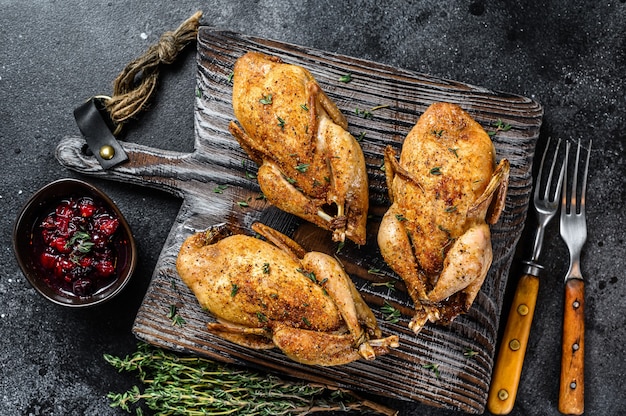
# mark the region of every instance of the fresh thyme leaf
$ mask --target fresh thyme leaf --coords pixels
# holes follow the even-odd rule
[[[306,172],[308,170],[309,164],[303,163],[301,163],[296,166],[295,165],[295,169],[302,173]]]
[[[429,363],[427,364],[422,365],[422,367],[433,372],[435,375],[435,377],[439,379],[440,377],[439,364]]]
[[[336,253],[340,253],[343,248],[344,248],[345,244],[345,243],[346,242],[342,241],[338,243]]]
[[[449,213],[453,212],[457,210],[457,207],[455,206],[449,206],[445,208],[445,212]]]
[[[352,80],[352,76],[349,72],[348,74],[342,75],[339,79],[340,82],[348,83]]]
[[[68,249],[76,244],[76,247],[74,247],[73,251],[78,253],[85,254],[90,252],[95,243],[88,241],[92,238],[87,232],[80,230],[82,231],[76,231],[65,245]]]
[[[230,292],[231,297],[233,297],[238,293],[239,289],[238,285],[234,283],[232,283],[231,290],[231,294]]]
[[[369,118],[370,120],[373,116],[371,112],[371,111],[363,109],[359,109],[358,106],[355,110],[356,115],[359,116],[360,116],[366,119]]]
[[[395,323],[399,322],[401,315],[400,311],[387,302],[386,300],[383,305],[381,307],[381,311],[383,314],[384,320],[391,323]]]
[[[478,352],[477,352],[472,349],[468,347],[466,347],[464,352],[463,355],[467,357],[472,358],[477,355],[478,355]]]
[[[513,127],[509,124],[505,123],[500,119],[498,119],[495,124],[492,125],[497,129],[494,131],[489,131],[488,134],[491,137],[495,135],[499,132],[504,131],[504,132],[508,131]]]
[[[366,132],[362,132],[356,137],[355,138],[357,142],[361,142],[366,136]]]
[[[171,304],[169,308],[168,314],[168,318],[172,320],[172,326],[178,326],[183,327],[186,323],[186,322],[178,313],[178,311],[176,305]]]
[[[264,263],[262,267],[262,269],[264,274],[269,274],[270,272],[270,264],[268,263]]]
[[[213,191],[215,193],[222,194],[225,189],[227,189],[228,186],[226,185],[219,185],[215,187]]]
[[[265,96],[258,101],[262,104],[267,105],[272,104],[272,94],[269,94]]]
[[[260,322],[267,322],[268,320],[268,318],[262,312],[258,311],[257,313],[256,311],[257,318],[258,318]]]
[[[441,167],[439,166],[435,167],[434,166],[431,170],[430,168],[430,174],[437,175],[441,175]]]
[[[282,128],[283,130],[285,125],[285,120],[278,116],[277,115],[278,125],[278,126]]]
[[[403,222],[401,221],[405,221],[408,219],[401,214],[397,214],[395,215],[397,220]]]
[[[300,107],[305,111],[309,111],[309,109],[307,105],[308,104],[301,104]]]
[[[243,207],[249,207],[249,203],[246,201],[239,201],[236,203],[240,206],[239,207],[245,208]]]
[[[368,270],[368,274],[383,276],[385,274],[383,273],[382,273],[380,269],[376,268],[371,268]]]
[[[234,76],[234,71],[230,73],[228,77],[228,79],[227,77],[229,83],[232,83]]]
[[[296,269],[296,270],[304,275],[312,281],[312,282],[317,283],[318,283],[315,273],[313,272],[306,271],[305,269],[300,268]]]
[[[458,148],[448,148],[449,151],[453,153],[456,158],[460,157],[458,155]]]

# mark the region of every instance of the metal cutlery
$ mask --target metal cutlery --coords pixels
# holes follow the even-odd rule
[[[565,293],[563,323],[561,370],[558,408],[561,413],[571,415],[581,415],[584,411],[584,293],[585,287],[580,265],[580,255],[587,236],[585,205],[588,170],[592,144],[590,140],[579,194],[578,187],[578,170],[580,161],[581,145],[579,140],[577,149],[571,188],[568,195],[567,186],[563,187],[561,203],[560,226],[560,233],[568,248],[570,255],[570,262],[568,271],[565,278]],[[565,166],[567,166],[570,147],[570,142],[566,146]],[[567,173],[564,180],[567,184]]]
[[[490,413],[503,415],[510,413],[513,408],[515,401],[536,303],[539,285],[538,275],[543,268],[538,262],[542,247],[544,232],[547,225],[555,215],[559,207],[559,197],[562,185],[565,165],[561,168],[560,173],[553,187],[553,179],[561,141],[558,141],[544,187],[542,187],[543,172],[550,146],[549,138],[542,157],[536,181],[533,202],[538,222],[532,253],[530,260],[525,262],[523,273],[517,285],[495,365],[487,403]]]

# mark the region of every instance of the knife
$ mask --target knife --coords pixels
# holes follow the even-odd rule
[[[534,205],[538,220],[538,225],[534,240],[532,254],[529,260],[524,262],[523,273],[518,282],[509,313],[498,355],[496,360],[488,397],[487,405],[490,412],[499,415],[507,415],[513,408],[517,393],[537,298],[539,286],[539,275],[543,268],[538,262],[542,247],[545,229],[547,225],[554,216],[559,206],[559,199],[564,173],[564,165],[561,169],[553,199],[548,197],[561,140],[558,141],[554,155],[543,198],[540,195],[539,190],[543,167],[550,144],[550,139],[548,139],[535,185]]]

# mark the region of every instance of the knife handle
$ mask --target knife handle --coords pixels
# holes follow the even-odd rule
[[[489,411],[494,414],[503,415],[510,413],[514,405],[525,355],[537,298],[539,283],[539,278],[525,273],[520,279],[516,289],[498,354],[492,379],[487,403]]]
[[[584,281],[580,279],[571,279],[566,282],[565,291],[563,326],[562,351],[559,403],[559,411],[564,414],[571,415],[581,415],[584,410]]]

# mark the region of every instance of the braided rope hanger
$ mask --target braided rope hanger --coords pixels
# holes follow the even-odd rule
[[[160,66],[164,64],[170,64],[174,62],[179,54],[188,44],[196,39],[202,11],[198,11],[184,22],[174,31],[165,32],[156,44],[150,46],[143,55],[129,63],[113,82],[113,95],[105,100],[104,105],[111,119],[115,125],[114,135],[118,135],[121,131],[125,122],[132,118],[143,110],[156,88]]]

